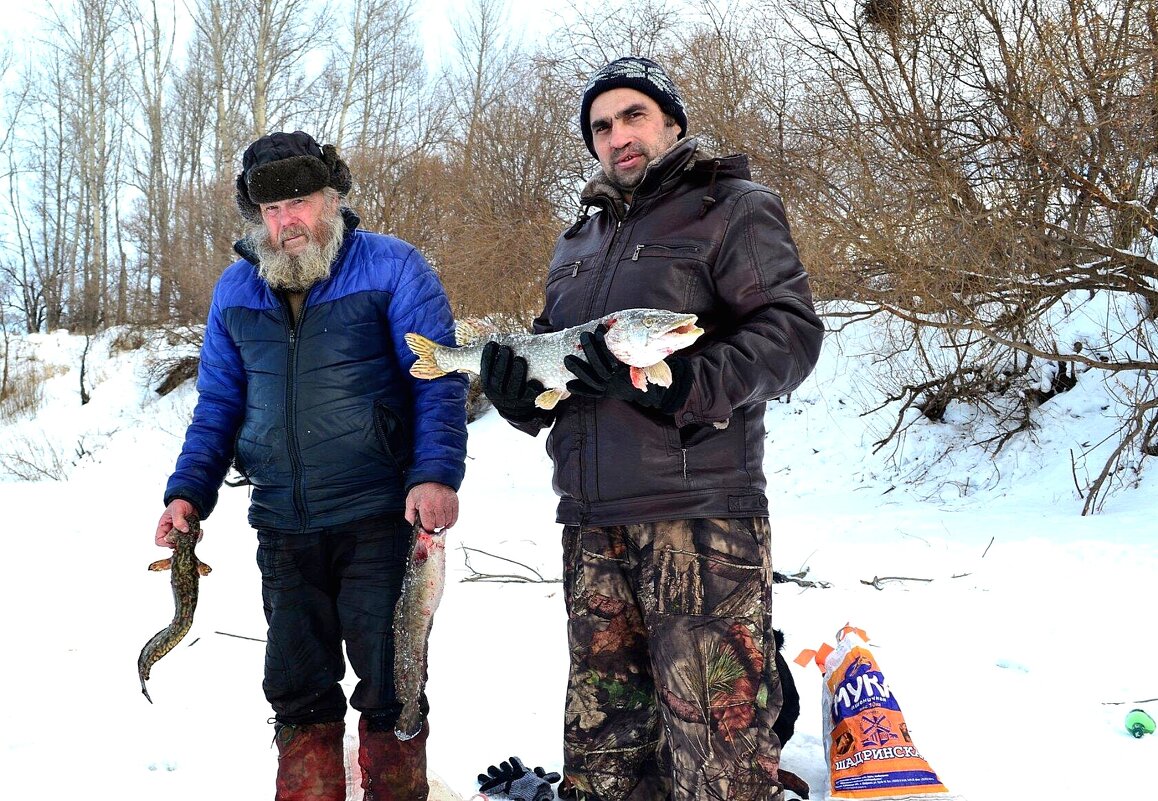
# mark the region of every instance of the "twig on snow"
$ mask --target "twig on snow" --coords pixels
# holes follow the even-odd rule
[[[562,578],[550,579],[543,577],[541,573],[532,567],[523,563],[478,549],[460,545],[464,553],[465,566],[473,574],[461,580],[465,582],[479,582],[483,581],[513,583],[562,583]],[[513,574],[484,574],[474,569],[470,562],[469,552],[474,552],[519,566],[535,574],[536,578],[531,578],[523,575]]]
[[[925,578],[894,576],[882,576],[875,577],[870,581],[862,579],[860,583],[873,587],[879,590],[883,589],[883,583],[887,582],[902,581],[933,582],[933,579]]]
[[[252,637],[220,631],[216,631],[213,633],[220,635],[230,637],[257,642],[266,642],[266,639]]]
[[[773,570],[773,583],[793,583],[806,588],[830,588],[832,583],[824,581],[814,581],[804,579],[808,572],[808,567],[803,570],[794,574],[784,574]]]

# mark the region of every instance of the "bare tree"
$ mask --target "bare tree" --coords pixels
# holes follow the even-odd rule
[[[171,271],[163,269],[164,252],[171,238],[174,191],[174,181],[171,172],[172,160],[166,159],[166,106],[172,83],[176,28],[175,8],[165,17],[157,0],[147,0],[139,14],[131,13],[139,8],[130,0],[124,0],[132,38],[130,90],[141,118],[131,120],[139,132],[136,138],[140,143],[135,154],[132,184],[140,196],[130,230],[136,243],[139,254],[140,269],[134,289],[141,307],[139,317],[166,319],[173,292]],[[155,281],[156,295],[151,291]]]
[[[76,166],[76,182],[70,202],[74,204],[77,224],[71,233],[79,240],[78,260],[72,283],[74,324],[89,333],[116,318],[107,292],[116,280],[113,274],[117,198],[120,181],[119,169],[125,94],[123,52],[124,19],[115,0],[79,0],[73,18],[57,17],[52,28],[68,69],[58,100],[66,111],[66,132],[70,142],[69,154]]]
[[[253,49],[249,52],[242,51],[242,64],[249,67],[251,93],[242,96],[249,101],[252,109],[253,129],[247,133],[258,136],[280,129],[299,107],[309,102],[304,93],[304,62],[311,50],[327,43],[326,8],[310,0],[239,0],[246,13],[242,20],[242,31],[248,30],[252,35]]]

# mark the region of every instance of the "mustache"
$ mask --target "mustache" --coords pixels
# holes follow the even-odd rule
[[[289,239],[298,236],[305,236],[307,239],[312,240],[311,234],[307,226],[301,224],[297,224],[283,228],[279,235],[279,244],[283,243]]]
[[[646,156],[644,150],[637,145],[630,145],[626,147],[612,152],[612,157],[613,161],[618,161],[627,156]]]

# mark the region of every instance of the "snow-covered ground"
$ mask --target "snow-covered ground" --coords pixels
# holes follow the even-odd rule
[[[766,458],[777,570],[830,584],[827,588],[777,585],[774,616],[787,633],[789,657],[832,639],[847,622],[866,630],[918,746],[950,790],[973,801],[1036,801],[1057,798],[1154,798],[1152,766],[1158,763],[1158,737],[1131,738],[1121,724],[1136,705],[1157,714],[1158,678],[1153,609],[1158,560],[1156,478],[1143,472],[1139,487],[1118,492],[1098,515],[1083,517],[1076,484],[1101,468],[1117,413],[1115,394],[1099,376],[1086,374],[1071,392],[1055,397],[1035,412],[1036,429],[1014,440],[994,459],[974,448],[942,457],[945,443],[968,435],[964,409],[938,424],[917,420],[899,444],[873,452],[873,444],[891,426],[890,410],[872,414],[871,373],[890,368],[869,358],[874,333],[864,323],[827,340],[819,369],[787,402],[769,406]],[[191,383],[161,399],[147,370],[155,349],[112,350],[112,333],[93,339],[86,365],[91,403],[79,403],[81,338],[52,333],[14,341],[12,355],[34,356],[48,378],[39,414],[0,424],[0,509],[4,509],[1,685],[8,693],[0,735],[0,768],[4,799],[107,795],[127,801],[271,797],[276,760],[261,683],[264,625],[245,488],[225,489],[197,553],[210,565],[192,633],[152,670],[152,706],[142,697],[134,663],[143,644],[173,616],[168,577],[144,569],[163,554],[151,541],[166,478],[173,465],[195,397]],[[492,412],[472,424],[460,522],[448,535],[448,586],[434,626],[431,661],[430,767],[464,797],[476,790],[475,774],[511,755],[559,771],[566,651],[560,576],[561,545],[543,442],[512,430]],[[792,665],[804,708],[783,764],[810,782],[815,800],[827,798],[821,731],[819,670]],[[479,574],[534,573],[497,557],[519,561],[549,580],[532,584],[469,580]],[[16,479],[12,471],[48,473],[41,481]],[[1088,464],[1070,458],[1096,447]]]

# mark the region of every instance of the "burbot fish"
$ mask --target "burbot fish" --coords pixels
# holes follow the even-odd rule
[[[418,359],[409,371],[417,378],[433,379],[454,371],[480,373],[483,347],[491,340],[509,346],[528,363],[528,380],[539,380],[546,389],[534,401],[539,408],[550,409],[569,396],[565,384],[576,377],[564,366],[564,359],[569,353],[584,358],[579,335],[592,331],[601,324],[608,326],[605,341],[611,354],[631,367],[632,384],[641,391],[650,383],[669,387],[673,378],[670,368],[663,360],[671,354],[692,344],[704,331],[696,325],[697,315],[655,309],[636,308],[616,312],[578,326],[543,334],[483,332],[478,326],[465,322],[456,323],[455,335],[457,347],[443,346],[412,332],[404,337]]]
[[[171,623],[152,637],[143,647],[138,659],[138,669],[142,692],[147,700],[152,701],[146,686],[152,666],[175,647],[185,636],[191,628],[199,594],[199,578],[211,572],[211,568],[196,557],[195,546],[200,533],[199,520],[189,517],[189,533],[174,530],[175,546],[171,557],[156,561],[149,565],[149,570],[156,571],[170,570],[175,609]]]
[[[421,699],[427,678],[429,637],[432,629],[433,617],[442,597],[445,580],[445,534],[426,532],[417,520],[412,530],[410,550],[400,598],[396,605],[393,624],[395,647],[394,677],[396,696],[404,705],[395,727],[395,734],[401,740],[408,740],[417,735],[422,725]]]

